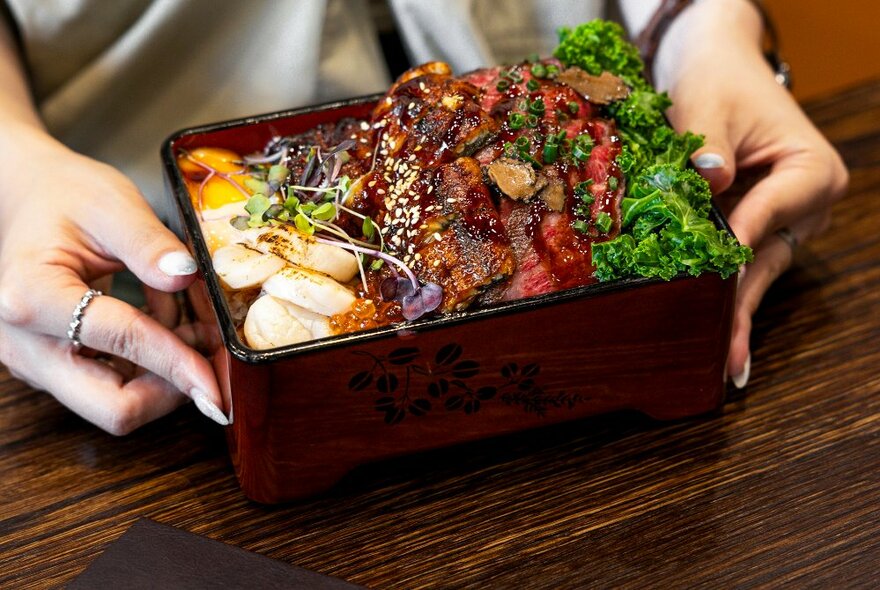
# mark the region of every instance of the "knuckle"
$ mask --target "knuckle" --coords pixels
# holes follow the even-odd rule
[[[27,296],[21,284],[8,278],[5,278],[0,286],[0,320],[13,326],[20,327],[26,327],[32,324],[35,318],[35,310],[32,304],[32,299]]]
[[[838,154],[834,151],[834,164],[832,176],[833,182],[833,201],[841,200],[848,190],[850,182],[850,174],[848,169]]]
[[[123,397],[111,415],[104,429],[109,433],[115,436],[125,436],[131,433],[141,425],[141,412],[135,397],[127,398]]]
[[[109,334],[108,339],[108,352],[115,355],[137,363],[142,349],[143,328],[147,317],[144,313],[138,310],[132,309],[127,321],[123,322],[122,325]]]

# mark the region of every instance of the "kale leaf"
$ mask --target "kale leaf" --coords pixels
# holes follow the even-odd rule
[[[615,120],[623,145],[615,161],[626,179],[627,193],[621,204],[621,234],[614,239],[592,244],[592,259],[596,277],[603,281],[629,276],[657,277],[669,280],[681,272],[698,275],[705,271],[716,271],[726,278],[753,258],[751,249],[738,243],[728,232],[715,226],[708,218],[711,207],[711,194],[708,183],[687,165],[692,154],[703,145],[703,136],[688,132],[677,134],[668,123],[665,113],[672,103],[667,94],[657,92],[643,77],[643,65],[636,47],[625,40],[623,29],[615,23],[595,20],[572,29],[559,29],[559,45],[554,53],[565,65],[579,67],[593,75],[608,71],[622,78],[632,90],[627,97],[606,107],[606,113]]]
[[[618,23],[601,20],[592,20],[573,29],[565,27],[559,29],[558,34],[560,43],[554,52],[555,56],[568,66],[577,66],[593,75],[599,75],[604,71],[608,71],[624,79],[630,86],[639,87],[646,85],[641,75],[644,67],[637,48],[624,40],[624,31]]]
[[[606,280],[632,275],[670,279],[683,270],[696,277],[704,271],[718,272],[725,278],[738,271],[739,267],[752,259],[751,249],[741,245],[726,231],[718,229],[707,217],[710,209],[711,195],[708,183],[694,170],[681,168],[673,164],[656,164],[645,169],[635,179],[621,205],[623,233],[613,240],[593,244],[593,258],[597,279]]]

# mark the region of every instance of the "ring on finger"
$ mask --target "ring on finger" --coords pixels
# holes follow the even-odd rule
[[[71,343],[73,351],[78,352],[82,347],[82,343],[80,340],[80,333],[85,312],[90,303],[97,297],[103,295],[101,291],[89,288],[77,304],[73,311],[72,316],[67,333],[67,337]]]

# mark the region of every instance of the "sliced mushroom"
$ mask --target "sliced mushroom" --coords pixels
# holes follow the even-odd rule
[[[565,201],[565,184],[559,179],[555,178],[550,180],[541,192],[540,197],[551,211],[560,212],[563,210]]]
[[[629,95],[630,90],[623,80],[607,71],[602,72],[601,76],[594,76],[579,68],[567,68],[557,76],[556,80],[569,86],[589,101],[596,104],[607,104],[624,99]]]
[[[530,164],[510,158],[499,158],[487,166],[487,174],[489,178],[499,189],[502,193],[514,200],[527,200],[533,196],[546,185],[547,181],[543,176],[538,176]]]

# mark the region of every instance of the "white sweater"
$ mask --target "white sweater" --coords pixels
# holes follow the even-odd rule
[[[6,0],[20,29],[39,107],[51,132],[73,149],[108,163],[127,173],[164,217],[170,212],[163,192],[158,153],[163,139],[179,128],[383,90],[389,81],[366,0],[51,0]],[[530,53],[549,54],[555,44],[555,29],[562,25],[574,25],[600,15],[601,0],[388,0],[413,63],[437,59],[448,61],[457,72],[485,65],[516,61]]]

